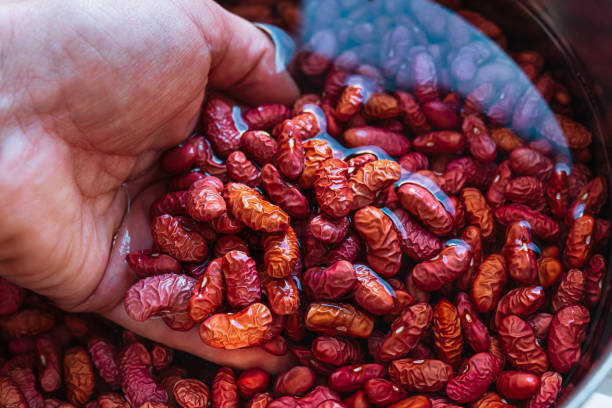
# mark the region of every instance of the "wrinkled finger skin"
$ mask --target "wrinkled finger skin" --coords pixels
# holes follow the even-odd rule
[[[374,325],[374,320],[368,315],[349,304],[328,302],[322,303],[315,302],[310,304],[306,312],[305,321],[305,327],[309,330],[319,333],[331,335],[347,335],[352,337],[365,338],[369,337],[372,332]]]
[[[551,365],[555,370],[561,373],[566,373],[579,361],[581,353],[582,343],[586,336],[586,330],[590,321],[590,313],[584,306],[580,305],[566,306],[560,310],[554,315],[549,331],[547,350]]]
[[[456,280],[464,274],[471,265],[472,259],[472,252],[470,247],[463,240],[452,240],[447,242],[446,246],[439,254],[427,261],[422,262],[414,266],[412,276],[415,284],[420,288],[427,291],[433,291],[438,290],[447,284]]]
[[[403,312],[401,316],[394,320],[387,335],[382,340],[378,354],[378,357],[383,361],[389,361],[406,356],[417,344],[431,323],[433,315],[431,307],[426,303],[418,303],[409,307]]]
[[[262,344],[272,325],[272,315],[268,307],[260,303],[253,303],[239,312],[234,314],[217,313],[203,321],[200,327],[200,336],[203,342],[213,347],[228,349],[235,349],[249,347]]]
[[[411,392],[436,392],[442,390],[453,376],[453,370],[452,366],[440,360],[427,359],[421,360],[409,358],[392,361],[388,368],[389,376],[395,383],[400,385]]]
[[[167,313],[174,314],[184,312],[187,310],[193,289],[196,283],[195,279],[184,275],[166,274],[146,278],[138,282],[131,287],[126,294],[124,301],[124,305],[127,313],[131,318],[137,321],[144,321],[153,316]]]
[[[501,320],[498,331],[502,346],[509,362],[515,369],[528,372],[533,374],[540,375],[548,369],[549,365],[549,360],[544,350],[537,344],[534,332],[527,322],[514,315],[510,315]]]
[[[401,265],[401,260],[402,254],[398,235],[389,217],[379,209],[371,206],[360,209],[353,215],[353,223],[356,230],[367,245],[366,254],[369,266],[377,273],[384,277],[390,277],[397,274]]]

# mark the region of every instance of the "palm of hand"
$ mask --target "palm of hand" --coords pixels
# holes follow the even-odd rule
[[[123,311],[122,296],[134,280],[124,263],[125,253],[150,246],[148,206],[155,195],[155,187],[146,189],[158,177],[154,163],[161,151],[187,137],[197,119],[208,80],[222,88],[234,86],[247,90],[258,77],[245,80],[244,73],[225,72],[221,77],[211,70],[211,64],[226,58],[224,48],[220,51],[210,45],[219,40],[203,35],[202,28],[207,22],[218,29],[219,10],[209,4],[197,12],[206,17],[203,22],[193,20],[195,11],[167,1],[153,6],[144,4],[129,10],[107,7],[100,11],[58,8],[47,13],[70,12],[69,26],[50,29],[51,48],[42,51],[40,65],[28,65],[32,72],[22,84],[23,91],[16,94],[14,103],[21,108],[0,117],[11,131],[0,135],[2,146],[0,157],[0,189],[4,194],[0,229],[7,232],[0,240],[6,244],[0,251],[0,271],[4,276],[54,300],[65,310],[98,312],[138,333],[222,363],[260,364],[265,353],[258,349],[231,353],[210,350],[199,341],[197,331],[185,333],[171,332],[160,320],[138,323],[129,320]],[[137,195],[138,199],[132,203],[126,215],[127,203]],[[22,62],[17,59],[12,66],[18,71]],[[268,367],[276,369],[279,362],[271,362]],[[34,46],[26,41],[21,47]],[[95,28],[88,19],[96,20]]]

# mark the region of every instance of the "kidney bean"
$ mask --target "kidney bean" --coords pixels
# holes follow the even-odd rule
[[[552,311],[555,312],[566,306],[581,304],[584,300],[585,294],[585,278],[582,271],[578,269],[570,269],[563,277],[552,298],[551,307]]]
[[[176,401],[181,407],[188,408],[205,408],[209,405],[210,393],[208,386],[199,380],[193,379],[181,379],[174,384],[173,390],[173,394]]]
[[[337,118],[342,121],[346,121],[358,113],[362,108],[368,91],[364,80],[360,80],[359,77],[354,76],[347,79],[348,85],[344,87],[339,97],[335,112]]]
[[[195,166],[204,172],[212,176],[218,177],[221,181],[227,181],[227,168],[224,161],[218,158],[213,152],[213,150],[208,140],[204,136],[198,135],[194,135],[192,138],[192,143],[196,146],[197,152],[197,157],[195,162]]]
[[[554,168],[552,161],[548,158],[537,151],[524,147],[518,147],[511,151],[509,157],[511,169],[516,175],[523,176],[534,176],[546,182],[551,176]]]
[[[364,386],[364,389],[367,395],[369,401],[378,407],[385,407],[390,405],[403,399],[407,396],[407,392],[392,382],[391,381],[379,378],[374,378],[367,381]]]
[[[463,118],[463,122],[461,128],[464,134],[472,156],[477,160],[483,162],[490,162],[494,160],[497,154],[495,141],[490,136],[484,123],[481,119],[474,115],[468,115]]]
[[[449,398],[460,403],[467,403],[475,401],[486,391],[497,376],[499,372],[499,368],[497,360],[489,352],[482,352],[471,356],[460,371],[460,374],[450,380],[446,387],[446,392]]]
[[[417,303],[407,308],[400,317],[396,318],[392,323],[389,331],[382,341],[379,350],[378,357],[383,361],[389,361],[406,356],[417,344],[429,326],[432,320],[433,314],[431,307],[426,303]]]
[[[332,390],[339,392],[353,392],[362,388],[369,379],[376,378],[382,378],[385,374],[385,367],[379,364],[359,364],[357,365],[350,365],[338,368],[329,376],[329,385]]]
[[[291,110],[284,105],[280,104],[269,104],[265,105],[262,105],[248,109],[247,111],[243,112],[242,116],[247,125],[250,130],[266,130],[283,121],[291,116]],[[243,139],[244,137],[248,132],[243,133]]]
[[[534,395],[538,390],[540,386],[540,378],[537,376],[532,374],[516,371],[502,371],[497,380],[497,390],[505,397],[514,400],[523,400],[528,399]]]
[[[436,197],[433,192],[427,188],[412,182],[406,182],[399,187],[396,191],[401,203],[402,207],[416,217],[434,234],[440,236],[444,236],[448,234],[452,231],[454,223],[452,215],[448,212],[440,201]]]
[[[157,252],[153,250],[140,250],[129,254],[126,256],[126,260],[129,266],[139,278],[170,273],[179,273],[183,270],[181,264],[171,256]]]
[[[430,400],[426,397],[422,395],[416,395],[402,400],[396,403],[389,406],[391,408],[431,408],[432,406]]]
[[[531,285],[514,289],[506,293],[497,304],[497,307],[494,318],[494,326],[498,328],[502,319],[506,316],[512,314],[516,315],[520,317],[525,317],[535,312],[543,305],[545,298],[545,293],[542,287],[540,286]]]
[[[266,132],[262,130],[252,130],[244,133],[241,138],[240,146],[247,156],[262,166],[269,163],[273,163],[278,149],[277,142]]]
[[[244,153],[238,150],[229,154],[225,162],[227,167],[227,171],[231,179],[236,182],[245,184],[250,187],[257,187],[261,182],[259,175],[259,169],[248,159]]]
[[[307,200],[298,188],[284,181],[277,169],[271,164],[265,164],[261,171],[261,176],[262,184],[272,202],[276,203],[290,215],[297,218],[306,218],[310,212],[309,204]]]
[[[294,396],[302,395],[311,389],[315,382],[316,377],[315,373],[311,368],[304,366],[295,366],[281,374],[277,377],[273,387],[274,395],[279,396],[289,395]]]
[[[367,338],[372,333],[374,322],[372,318],[349,304],[327,302],[325,303],[311,303],[307,310],[305,320],[305,327],[309,330],[320,333],[331,335],[347,335],[353,337]]]
[[[292,354],[295,356],[300,364],[308,366],[314,370],[318,374],[326,376],[330,374],[336,368],[329,364],[320,361],[314,357],[311,351],[307,348],[303,346],[293,346],[291,349]]]
[[[547,257],[545,256],[538,259],[537,262],[538,280],[539,284],[545,288],[550,287],[554,285],[561,279],[561,275],[563,271],[563,267],[561,263],[557,258],[553,257]]]
[[[482,163],[477,161],[470,157],[460,157],[462,158],[454,159],[447,163],[446,168],[446,172],[456,170],[464,173],[466,177],[466,184],[470,186],[483,189],[487,188],[493,178],[496,167],[493,163]]]
[[[431,127],[419,103],[414,98],[412,95],[406,92],[396,91],[394,95],[398,101],[401,116],[405,124],[410,127],[413,132],[418,135],[425,133],[431,130]]]
[[[267,389],[270,382],[270,375],[261,369],[257,368],[252,368],[242,372],[239,376],[236,383],[242,397],[248,398]]]
[[[198,279],[194,287],[189,301],[188,310],[189,316],[195,321],[201,321],[210,315],[218,307],[222,304],[225,290],[225,286],[221,264],[223,263],[219,257],[209,263],[204,273]]]
[[[422,110],[429,122],[434,128],[441,129],[447,129],[447,130],[459,128],[461,123],[455,109],[450,105],[441,101],[430,101],[422,104]]]
[[[272,316],[270,310],[264,305],[260,303],[252,303],[244,309],[237,313],[233,314],[227,314],[219,313],[211,316],[204,320],[200,327],[200,336],[205,343],[213,347],[229,349],[234,349],[248,347],[264,343],[264,336],[269,332],[272,322]]]
[[[9,281],[4,278],[0,277],[0,316],[6,316],[15,313],[22,305],[26,295],[25,290]]]
[[[361,208],[353,215],[353,223],[356,230],[367,245],[366,257],[370,266],[377,273],[385,277],[390,277],[395,275],[399,270],[401,263],[401,259],[400,240],[389,217],[379,209],[371,206]]]
[[[25,408],[29,406],[23,395],[17,386],[12,379],[6,376],[0,376],[0,403],[8,408]]]
[[[266,273],[273,278],[283,278],[289,275],[295,268],[300,256],[300,251],[297,236],[293,228],[289,227],[283,232],[266,234],[263,241],[264,245],[264,261],[266,268]],[[253,261],[253,271],[255,267],[255,263]]]
[[[151,377],[150,370],[152,364],[151,355],[142,343],[133,343],[120,353],[119,368],[121,375],[122,389],[128,402],[133,406],[140,406],[146,401],[167,403],[168,398],[167,394],[163,386]],[[92,379],[92,388],[93,386],[93,377]]]
[[[522,176],[511,180],[506,184],[505,191],[505,197],[510,201],[515,203],[526,204],[537,211],[543,210],[546,205],[544,184],[537,178],[532,176]]]
[[[388,283],[377,274],[370,268],[365,265],[354,265],[356,277],[356,284],[353,290],[353,295],[357,304],[370,313],[377,315],[384,315],[389,313],[394,309],[397,299],[395,291],[390,287]]]
[[[569,233],[566,243],[564,253],[564,261],[571,267],[576,268],[580,268],[584,266],[591,254],[593,244],[593,235],[595,224],[594,218],[588,215],[584,215],[575,220],[575,221],[571,227]]]
[[[258,393],[253,396],[249,401],[247,405],[247,408],[266,408],[268,404],[272,401],[272,397],[269,393],[265,392],[266,393]]]
[[[576,219],[585,214],[592,215],[597,215],[600,211],[608,196],[606,180],[602,177],[598,176],[582,187],[577,196],[567,211],[566,220],[567,224],[571,225]]]
[[[296,313],[299,308],[300,302],[298,282],[292,276],[280,279],[275,279],[271,278],[264,273],[260,274],[267,296],[269,305],[272,312],[278,315],[290,315]]]
[[[543,349],[537,343],[536,338],[533,330],[528,323],[515,315],[509,315],[502,319],[498,327],[498,331],[501,342],[506,355],[511,365],[518,370],[525,371],[533,374],[540,375],[548,369],[549,363],[547,356]]]
[[[290,396],[285,396],[278,399],[274,400],[268,404],[267,408],[316,408],[322,403],[328,401],[339,401],[341,400],[338,394],[328,388],[329,387],[318,385],[310,392],[301,398],[297,398]]]
[[[534,331],[536,338],[540,344],[544,344],[547,338],[551,322],[552,322],[553,315],[549,313],[538,313],[528,317],[526,320],[531,327]]]
[[[300,177],[299,182],[300,187],[304,189],[312,188],[317,170],[319,169],[322,163],[328,159],[332,158],[332,149],[326,141],[318,139],[310,139],[312,140],[307,140],[303,143],[304,153],[304,169]]]
[[[456,367],[459,365],[463,348],[463,341],[460,318],[456,307],[446,299],[442,299],[436,305],[433,310],[433,320],[432,325],[434,336],[434,350],[437,356],[443,361]]]
[[[536,394],[531,397],[527,403],[526,408],[543,408],[548,407],[553,404],[561,390],[562,386],[562,378],[560,374],[552,371],[547,371],[540,376],[541,379],[539,388]]]
[[[382,149],[391,156],[402,156],[410,151],[410,141],[402,134],[371,126],[362,126],[360,127],[353,127],[346,130],[343,135],[346,146],[352,148],[367,146],[376,146]]]
[[[368,401],[367,396],[363,389],[354,393],[348,397],[343,401],[347,408],[370,408],[371,406],[370,402]]]
[[[520,284],[528,284],[533,283],[537,275],[537,269],[536,252],[537,248],[533,242],[530,225],[523,220],[522,222],[514,222],[508,225],[506,232],[506,241],[503,250],[508,266],[508,272],[513,279]]]
[[[186,215],[186,202],[188,198],[188,190],[182,190],[180,191],[175,191],[167,193],[162,197],[154,201],[151,205],[149,213],[150,217],[153,218],[164,214],[177,215]]]
[[[465,174],[455,170],[444,173],[439,173],[427,170],[421,170],[416,173],[420,175],[426,177],[439,186],[442,191],[448,194],[457,194],[465,186],[466,180]]]
[[[321,213],[310,220],[310,231],[315,238],[327,244],[337,243],[343,240],[348,232],[350,224],[348,217],[338,218],[330,218],[326,213]]]
[[[593,307],[597,305],[601,297],[603,285],[603,280],[607,271],[603,255],[597,254],[591,257],[584,270],[585,288],[585,305],[588,307]]]
[[[121,378],[119,368],[119,361],[116,347],[110,341],[97,337],[93,337],[88,340],[87,346],[89,354],[100,376],[113,390],[121,388]],[[40,338],[37,342],[43,347],[53,347],[50,339]],[[45,362],[52,367],[54,363],[48,361],[45,357]],[[59,386],[62,379],[58,379],[55,383]],[[59,367],[59,362],[56,360],[57,368]]]
[[[493,235],[495,224],[492,211],[485,198],[479,190],[474,188],[464,188],[461,192],[461,199],[465,209],[468,220],[470,224],[478,226],[484,239],[488,239]]]
[[[561,373],[566,373],[579,361],[581,353],[581,347],[586,335],[587,327],[590,321],[590,313],[583,305],[572,305],[563,308],[556,312],[551,323],[548,339],[548,346],[547,350],[551,365],[555,370]]]
[[[352,209],[356,210],[373,203],[380,192],[400,178],[400,167],[396,162],[389,160],[376,160],[368,163],[358,169],[354,175],[348,180],[348,187],[352,190],[354,199]]]
[[[11,368],[8,373],[10,378],[19,389],[27,404],[27,406],[35,408],[42,407],[43,403],[43,398],[36,386],[36,378],[31,367],[21,367],[17,366]]]
[[[323,161],[315,174],[314,186],[316,198],[321,210],[333,218],[341,218],[346,216],[350,212],[354,198],[352,190],[349,188],[347,179],[348,169],[348,165],[343,160],[333,158]]]
[[[67,391],[67,397],[68,401],[77,406],[82,405],[90,399],[93,394],[95,381],[92,362],[86,350],[79,347],[73,347],[65,351],[63,360],[64,372],[64,380]]]
[[[171,174],[179,174],[188,171],[195,163],[197,156],[196,146],[189,140],[187,142],[165,152],[160,159],[160,163],[163,170]]]
[[[346,161],[349,168],[349,172],[348,173],[351,178],[358,170],[359,170],[367,164],[374,161],[378,160],[377,156],[373,154],[369,153],[365,153],[357,156],[353,156]]]
[[[4,317],[0,319],[0,332],[6,337],[10,339],[39,335],[48,331],[55,325],[55,317],[50,313],[37,309],[22,309],[17,312],[9,316]]]
[[[455,131],[446,130],[442,131],[438,131],[422,134],[414,139],[412,144],[414,149],[419,152],[431,155],[433,154],[450,153],[454,153],[462,150],[466,142],[465,136],[461,133]]]
[[[322,362],[336,366],[341,366],[347,364],[355,364],[363,360],[363,352],[358,343],[351,339],[341,337],[323,336],[319,336],[313,340],[311,348],[313,356]]]
[[[490,185],[489,186],[486,195],[486,200],[491,207],[495,209],[500,207],[505,203],[506,199],[505,193],[506,187],[510,182],[512,178],[512,172],[510,168],[510,164],[508,160],[505,160],[498,166]]]
[[[208,250],[206,242],[202,235],[195,231],[189,230],[179,222],[177,218],[167,214],[155,218],[151,226],[151,231],[156,247],[180,261],[189,262],[201,262],[206,258]]]
[[[572,149],[583,149],[588,147],[591,143],[592,139],[592,135],[585,127],[566,116],[558,114],[549,115],[539,124],[537,128],[540,134],[558,146],[562,148],[568,147]]]
[[[391,95],[383,93],[372,93],[363,106],[363,112],[367,117],[375,119],[389,119],[397,117],[400,115],[400,109],[398,100]]]
[[[289,224],[289,216],[280,208],[263,199],[261,195],[249,187],[245,185],[237,183],[231,183],[226,185],[227,199],[228,206],[233,216],[248,227],[257,231],[264,231],[269,233],[285,231]]]
[[[341,298],[353,290],[356,284],[356,275],[354,266],[346,261],[340,261],[327,268],[315,267],[307,269],[302,278],[303,286],[305,292],[310,298],[317,299],[330,299],[332,300]]]
[[[417,264],[413,269],[412,276],[416,285],[423,290],[430,291],[438,290],[446,284],[453,282],[466,272],[471,265],[472,259],[472,252],[468,245],[462,240],[450,240],[445,244],[445,248],[437,255],[429,260]]]
[[[191,185],[187,193],[185,200],[185,206],[188,214],[194,219],[198,221],[211,221],[226,212],[226,204],[221,194],[223,190],[223,183],[217,177],[207,176]]]
[[[479,352],[488,351],[490,347],[490,337],[488,329],[480,319],[473,307],[468,295],[463,292],[459,292],[456,299],[457,307],[457,311],[459,315],[463,334],[464,334],[465,340],[474,351]]]
[[[339,243],[331,249],[327,255],[327,264],[332,264],[341,260],[345,260],[349,262],[354,262],[358,257],[361,251],[362,242],[358,234],[354,230],[350,230],[344,240]]]
[[[460,238],[469,245],[472,251],[473,265],[457,280],[455,284],[458,289],[465,291],[469,290],[476,270],[476,267],[481,264],[482,258],[482,236],[479,228],[471,225],[463,229]]]
[[[241,251],[249,255],[249,249],[246,242],[237,236],[233,235],[226,235],[219,237],[215,244],[214,253],[214,258],[220,258],[229,252],[233,250]]]
[[[206,135],[216,153],[225,158],[233,151],[237,150],[240,145],[241,132],[237,127],[234,117],[234,109],[227,103],[220,99],[210,99],[204,106],[202,114],[202,119]]]
[[[138,282],[131,287],[126,294],[124,301],[124,306],[127,313],[132,319],[139,321],[144,321],[152,316],[161,315],[167,313],[179,313],[184,312],[188,309],[190,295],[196,283],[195,279],[184,275],[166,274],[146,278]]]
[[[496,219],[500,224],[507,225],[514,222],[526,221],[531,227],[534,234],[544,240],[549,241],[555,240],[559,233],[559,227],[558,223],[543,213],[533,210],[527,206],[520,204],[510,204],[496,209],[494,213]]]
[[[444,388],[448,382],[453,376],[453,368],[448,364],[440,360],[426,359],[400,359],[392,362],[389,366],[389,376],[393,382],[400,385],[411,392],[437,392]]]
[[[232,369],[228,367],[221,367],[213,380],[211,388],[212,394],[212,408],[239,408],[239,390],[236,383],[235,375]]]
[[[471,408],[515,408],[515,406],[510,404],[504,399],[495,392],[489,391],[482,395],[478,400],[471,404]]]

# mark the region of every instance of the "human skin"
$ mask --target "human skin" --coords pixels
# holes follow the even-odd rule
[[[220,364],[243,368],[258,366],[275,373],[291,362],[285,357],[272,356],[261,349],[230,351],[213,349],[201,343],[197,326],[187,333],[172,331],[159,318],[140,323],[128,318],[121,303],[124,295],[135,279],[124,260],[127,253],[150,246],[148,207],[161,190],[155,184],[160,175],[156,162],[161,152],[188,137],[197,121],[207,86],[249,104],[276,102],[291,103],[299,92],[287,73],[275,73],[273,44],[261,30],[208,0],[178,0],[155,2],[144,0],[18,0],[0,3],[0,114],[0,275],[55,301],[58,306],[70,312],[96,312],[138,334]]]

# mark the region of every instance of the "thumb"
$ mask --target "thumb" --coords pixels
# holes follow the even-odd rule
[[[209,82],[210,86],[245,102],[251,104],[258,104],[275,102],[289,104],[293,102],[299,95],[299,89],[287,71],[280,67],[276,67],[276,49],[268,35],[251,23],[238,16],[231,13],[212,1],[207,1],[204,8],[205,12],[199,20],[202,33],[209,45],[212,59],[209,75]]]

